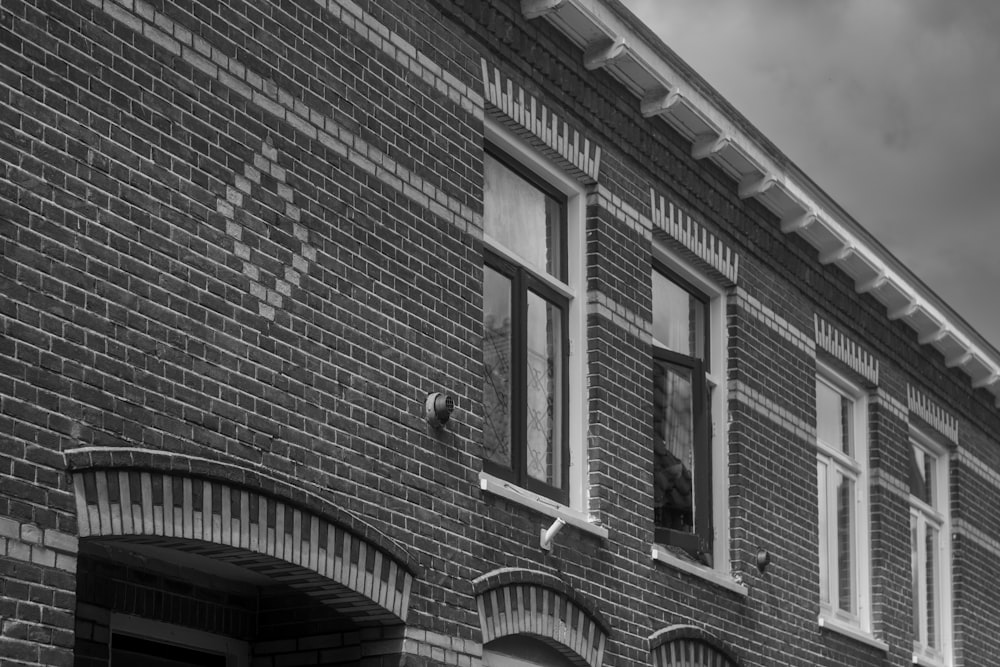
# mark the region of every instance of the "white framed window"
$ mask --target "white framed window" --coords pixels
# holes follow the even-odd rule
[[[871,635],[870,544],[867,396],[864,389],[820,363],[816,384],[818,503],[820,598],[820,623],[825,626]]]
[[[586,351],[585,335],[583,223],[585,207],[583,188],[572,177],[499,124],[487,119],[484,167],[483,388],[484,414],[482,487],[543,510],[554,504],[575,511],[576,524],[586,523],[585,377]]]
[[[728,455],[724,387],[726,356],[725,291],[680,257],[657,245],[654,251],[652,275],[652,355],[651,359],[653,451],[654,512],[655,542],[664,549],[655,549],[653,554],[662,560],[668,553],[695,560],[701,565],[729,572],[728,525]]]
[[[921,665],[950,666],[951,645],[950,518],[948,495],[948,452],[926,434],[911,427],[909,446],[910,462],[909,486],[911,553],[911,578],[913,633],[913,662]]]

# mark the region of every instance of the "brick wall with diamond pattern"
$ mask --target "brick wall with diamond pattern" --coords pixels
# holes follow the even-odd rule
[[[691,144],[658,119],[642,117],[636,100],[605,72],[583,68],[580,50],[544,19],[526,20],[516,0],[281,1],[6,0],[0,14],[0,665],[99,664],[105,664],[112,612],[155,618],[224,634],[266,637],[255,646],[255,664],[480,664],[484,641],[544,617],[546,639],[579,664],[665,664],[667,628],[692,645],[716,647],[744,666],[911,664],[907,429],[918,424],[951,447],[955,666],[988,664],[1000,651],[999,561],[1000,419],[993,403],[850,281],[778,222],[716,166],[692,157]],[[567,525],[547,552],[538,543],[553,516],[480,488],[483,433],[482,209],[484,128],[488,118],[511,130],[585,189],[585,283],[574,296],[586,309],[586,358],[584,452],[585,511],[609,536]],[[730,571],[709,577],[652,560],[652,392],[649,381],[651,248],[658,244],[689,259],[725,291],[727,443]],[[873,643],[819,627],[814,384],[818,358],[865,385],[870,392]],[[154,548],[224,561],[288,583],[262,607],[238,595],[209,603],[211,585],[164,598],[177,581],[135,563],[117,574],[105,565]],[[350,545],[340,560],[301,534],[280,537],[317,557],[307,561],[252,545],[250,532],[279,526],[224,513],[254,499]],[[203,508],[178,506],[179,516],[203,531],[175,535],[156,525],[153,481],[202,488]],[[424,397],[435,390],[455,395],[459,407],[445,429],[432,429],[422,418]],[[329,630],[353,609],[372,623],[355,632]],[[195,619],[177,619],[169,604],[200,599]],[[340,601],[322,608],[301,602],[306,591]],[[759,548],[773,557],[766,574],[754,566]],[[558,610],[528,610],[535,599],[558,601]],[[226,521],[229,542],[206,526]],[[114,525],[132,511],[131,529]]]

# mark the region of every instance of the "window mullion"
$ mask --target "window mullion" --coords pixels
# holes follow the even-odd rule
[[[696,465],[695,478],[695,528],[701,547],[706,553],[712,554],[712,499],[711,478],[712,462],[711,449],[712,445],[708,425],[708,404],[707,389],[703,364],[698,360],[694,360],[692,371],[692,386],[695,411],[695,461]]]
[[[527,289],[523,268],[517,267],[512,277],[512,343],[511,347],[512,365],[511,371],[512,381],[512,443],[511,448],[512,468],[517,484],[523,486],[527,484],[527,332],[528,325],[527,308]]]
[[[569,371],[571,360],[570,339],[568,334],[569,330],[569,304],[561,301],[560,306],[561,333],[560,340],[561,371],[559,394],[559,404],[561,427],[559,432],[560,440],[557,444],[561,451],[561,473],[560,478],[563,487],[568,493],[569,465],[570,458],[569,441],[570,383]]]
[[[535,281],[542,284],[565,299],[574,299],[577,295],[576,291],[571,285],[556,277],[541,271],[531,272]],[[516,253],[490,237],[484,237],[484,245],[489,252],[511,265],[521,267],[526,261],[520,257]]]

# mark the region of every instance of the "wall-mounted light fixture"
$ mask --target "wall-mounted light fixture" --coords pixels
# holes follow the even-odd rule
[[[756,557],[756,564],[760,573],[763,574],[771,561],[771,554],[766,550],[762,548],[758,550]]]
[[[552,546],[552,542],[561,529],[567,523],[563,518],[557,518],[548,529],[542,528],[540,534],[540,544],[541,548],[547,551],[551,551]]]
[[[448,422],[455,407],[455,402],[453,397],[439,392],[435,392],[428,395],[425,402],[425,418],[428,424],[435,428],[441,428]]]

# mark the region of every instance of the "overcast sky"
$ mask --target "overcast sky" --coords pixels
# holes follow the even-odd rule
[[[625,4],[819,185],[995,347],[1000,349],[1000,105],[1000,1],[988,0],[623,0]]]

